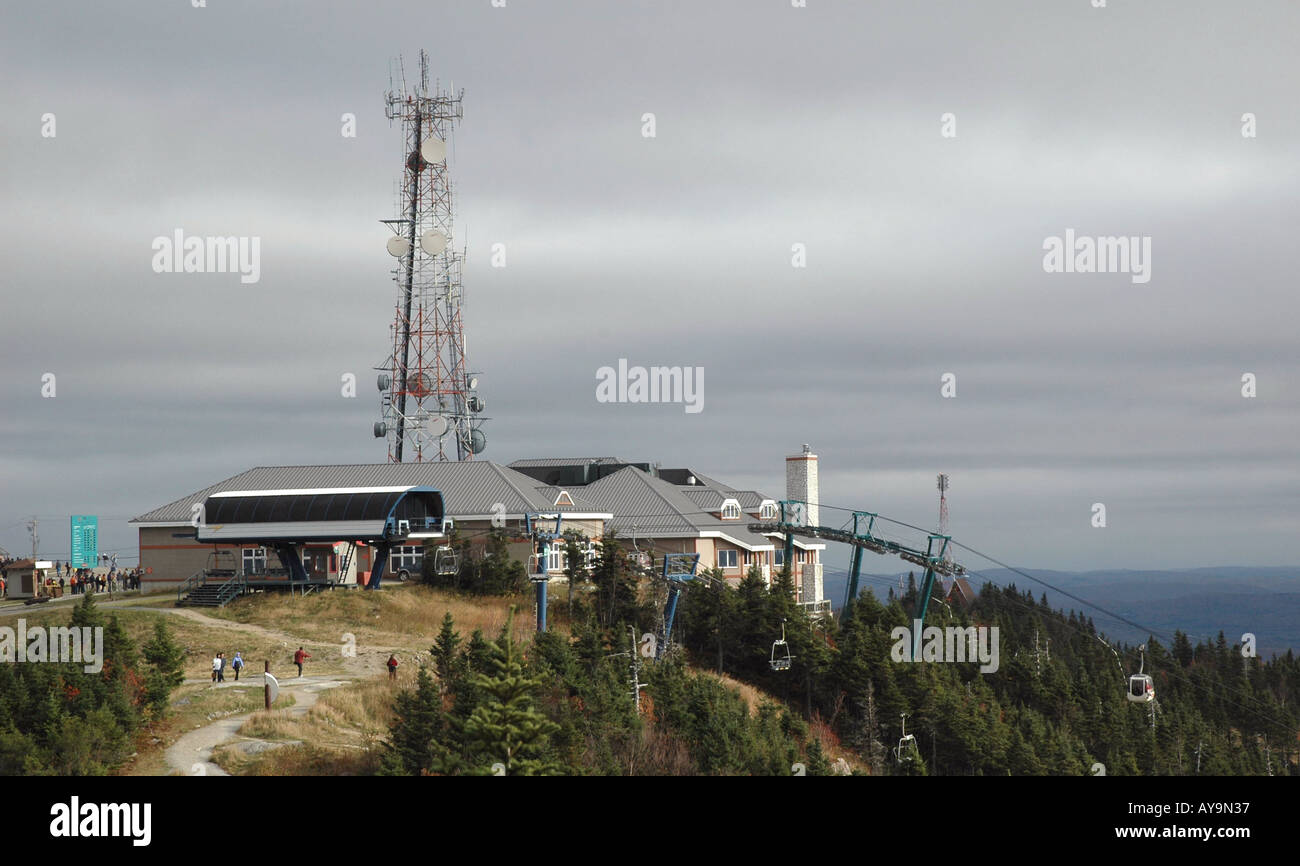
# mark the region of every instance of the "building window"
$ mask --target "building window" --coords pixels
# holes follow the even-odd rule
[[[777,548],[774,552],[774,565],[777,567],[784,567],[784,548]]]
[[[559,571],[564,571],[568,565],[568,558],[564,547],[557,544],[554,544],[549,547],[547,569],[548,572]]]
[[[412,571],[420,569],[423,556],[423,547],[419,544],[393,547],[390,554],[391,570],[395,572],[402,570]]]
[[[724,569],[734,569],[738,568],[738,551],[734,550],[718,550],[717,555],[718,567]]]
[[[740,519],[741,515],[741,510],[737,501],[733,499],[729,499],[724,502],[721,509],[721,517],[728,520],[735,519]]]
[[[769,520],[775,520],[777,516],[777,510],[774,502],[766,501],[760,507],[760,519]]]
[[[243,570],[244,574],[261,574],[266,572],[266,548],[246,548],[242,550],[243,562]]]

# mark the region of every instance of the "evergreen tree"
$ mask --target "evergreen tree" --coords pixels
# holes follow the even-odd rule
[[[418,670],[416,690],[403,690],[396,696],[394,707],[394,720],[390,728],[390,740],[388,749],[381,764],[381,775],[433,775],[447,772],[452,765],[450,752],[443,743],[447,727],[438,686],[424,666]]]
[[[174,641],[164,618],[160,617],[155,623],[153,638],[143,648],[143,655],[150,668],[145,678],[144,699],[156,717],[166,712],[171,692],[184,682],[184,650]]]
[[[629,566],[626,553],[611,535],[602,539],[598,554],[591,569],[591,578],[596,586],[596,612],[598,624],[607,629],[612,628],[622,623],[635,621],[637,602],[637,581]]]
[[[463,676],[464,663],[458,652],[462,639],[454,627],[454,620],[450,611],[446,611],[439,634],[430,652],[434,660],[438,677],[445,689],[453,690],[453,684]]]
[[[492,675],[479,675],[474,679],[483,699],[464,724],[464,732],[467,746],[483,763],[479,772],[490,775],[494,764],[504,765],[504,775],[553,775],[560,769],[548,759],[548,737],[560,728],[534,707],[533,696],[541,684],[540,679],[526,676],[512,635],[513,607],[491,658]]]

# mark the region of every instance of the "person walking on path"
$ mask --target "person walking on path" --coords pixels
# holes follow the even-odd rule
[[[398,666],[398,662],[395,655],[391,654],[386,664],[388,669],[390,680],[395,680]]]
[[[310,653],[306,653],[301,645],[298,650],[294,653],[293,660],[298,669],[298,676],[302,677],[303,664],[304,660],[311,657]]]
[[[220,674],[222,666],[222,660],[219,654],[212,659],[212,682],[216,683]]]
[[[244,661],[239,651],[236,651],[235,655],[232,661],[231,665],[235,675],[235,681],[239,681],[239,675],[244,665]]]

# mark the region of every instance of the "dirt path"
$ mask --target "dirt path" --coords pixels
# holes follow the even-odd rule
[[[264,749],[287,745],[237,735],[238,730],[253,714],[249,713],[218,720],[186,733],[165,751],[165,759],[169,768],[187,775],[229,775],[211,760],[213,749],[226,742],[236,739],[251,749]],[[373,677],[385,672],[384,664],[390,652],[409,653],[409,648],[372,646],[351,656],[340,655],[336,660],[343,668],[343,674],[324,676],[285,676],[278,680],[281,693],[294,695],[295,703],[288,711],[295,717],[307,713],[324,690],[345,685],[355,680]],[[130,607],[124,609],[161,613],[182,618],[209,627],[234,631],[280,642],[286,647],[309,644],[319,646],[319,642],[307,640],[285,631],[212,617],[192,608],[174,608]],[[241,687],[245,684],[260,688],[265,682],[260,674],[250,671],[244,680],[211,685],[215,688]],[[187,680],[187,684],[209,684],[209,679]]]
[[[165,760],[169,767],[186,775],[224,776],[229,774],[211,761],[212,752],[218,745],[237,738],[255,748],[274,748],[288,743],[272,743],[254,738],[238,737],[237,731],[254,714],[249,713],[216,721],[186,733],[165,751]],[[303,715],[314,705],[322,691],[344,685],[351,680],[305,676],[280,683],[281,692],[294,695],[296,703],[287,711],[295,717]],[[259,676],[254,675],[245,681],[250,685],[262,686],[265,681]],[[233,682],[214,686],[214,688],[237,687]]]

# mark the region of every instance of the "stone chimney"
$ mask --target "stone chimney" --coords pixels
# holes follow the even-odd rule
[[[818,505],[819,499],[818,472],[818,458],[811,450],[811,445],[803,444],[802,453],[786,457],[786,499],[807,502],[807,524],[812,525],[820,525]]]

